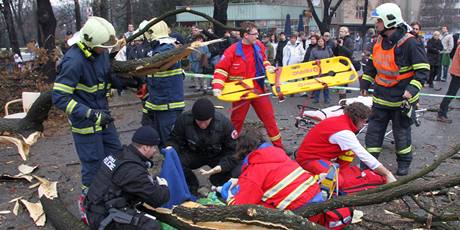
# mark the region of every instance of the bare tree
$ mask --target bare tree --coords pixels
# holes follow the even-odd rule
[[[79,0],[74,0],[75,10],[76,29],[77,31],[81,29],[81,18],[80,5]]]
[[[313,17],[320,30],[321,34],[328,31],[331,24],[332,18],[340,5],[343,1],[344,0],[337,0],[335,4],[336,5],[332,5],[333,0],[322,0],[323,4],[323,18],[321,21],[313,5],[313,1],[311,0],[307,0],[307,2]]]
[[[16,31],[14,26],[13,17],[10,6],[10,0],[3,0],[3,1],[0,5],[0,10],[2,11],[7,27],[11,48],[12,48],[14,53],[21,55],[18,41]]]
[[[127,28],[129,24],[133,24],[133,14],[131,0],[127,0],[125,4],[126,4],[126,20],[127,18],[126,28]]]
[[[213,18],[222,23],[222,24],[226,24],[227,22],[227,10],[229,1],[227,0],[214,0],[214,5]],[[220,37],[223,37],[225,33],[225,30],[215,24],[213,24],[215,34]]]
[[[100,9],[99,13],[101,14],[99,16],[104,18],[107,19],[109,18],[109,4],[108,0],[100,0],[100,6],[99,4]]]
[[[363,21],[360,29],[361,37],[363,38],[365,37],[367,30],[367,22],[368,12],[369,0],[364,0],[364,4]],[[363,50],[365,45],[365,42],[362,42],[361,46],[361,50]]]
[[[17,1],[17,5],[15,8],[14,4],[11,4],[11,9],[13,13],[15,20],[17,26],[21,35],[23,43],[23,45],[27,44],[27,38],[24,29],[24,25],[22,15],[23,0],[19,0]]]
[[[39,33],[41,38],[40,41],[42,42],[41,47],[47,50],[49,57],[55,46],[55,39],[56,19],[54,15],[53,9],[51,5],[50,0],[37,0],[37,12],[39,27]],[[53,58],[49,58],[46,64],[42,66],[42,72],[48,77],[48,81],[53,82],[56,74],[55,67],[55,63]]]

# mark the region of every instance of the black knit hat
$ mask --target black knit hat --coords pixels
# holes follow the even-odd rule
[[[199,98],[194,104],[192,108],[192,113],[195,120],[204,121],[209,119],[210,118],[214,117],[215,109],[213,104],[209,99],[205,98]]]
[[[160,142],[160,137],[157,131],[151,127],[149,126],[144,126],[137,129],[132,138],[132,142],[144,145],[150,146],[154,146],[159,144]]]

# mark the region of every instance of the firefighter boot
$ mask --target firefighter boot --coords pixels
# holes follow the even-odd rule
[[[410,161],[398,161],[397,164],[398,164],[398,168],[396,174],[396,175],[400,176],[404,176],[408,174],[409,170],[409,167],[411,163]]]

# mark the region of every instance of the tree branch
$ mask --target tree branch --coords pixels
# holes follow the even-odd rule
[[[307,0],[308,5],[312,13],[312,15],[314,19],[318,26],[320,26],[322,22],[321,21],[319,18],[319,17],[313,5],[312,0]]]
[[[352,195],[360,196],[378,192],[384,191],[407,183],[414,180],[422,177],[431,172],[439,166],[442,162],[458,153],[460,150],[460,144],[456,144],[451,150],[446,153],[442,155],[434,162],[429,166],[421,170],[415,174],[414,174],[400,178],[398,181],[381,186],[380,186],[376,188],[354,194]]]
[[[137,37],[141,35],[149,29],[150,27],[164,19],[170,16],[171,16],[183,13],[189,13],[194,14],[200,16],[217,25],[225,29],[230,30],[240,30],[240,28],[236,27],[230,27],[221,23],[208,15],[204,13],[192,10],[190,7],[185,7],[187,8],[183,8],[172,11],[167,12],[158,17],[154,20],[150,22],[142,29],[125,40],[128,43],[132,41]]]
[[[324,211],[344,207],[362,206],[387,202],[408,195],[414,195],[423,192],[435,190],[440,188],[451,187],[460,185],[460,175],[438,178],[435,180],[423,183],[420,183],[416,181],[383,191],[359,196],[355,195],[351,196],[340,196],[322,203],[314,204],[301,208],[295,211],[296,214],[306,217],[309,217]]]

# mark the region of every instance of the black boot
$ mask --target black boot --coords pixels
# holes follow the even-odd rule
[[[398,164],[398,168],[396,174],[396,175],[400,176],[404,176],[408,174],[409,172],[409,167],[411,163],[410,161],[398,161],[397,164]]]

